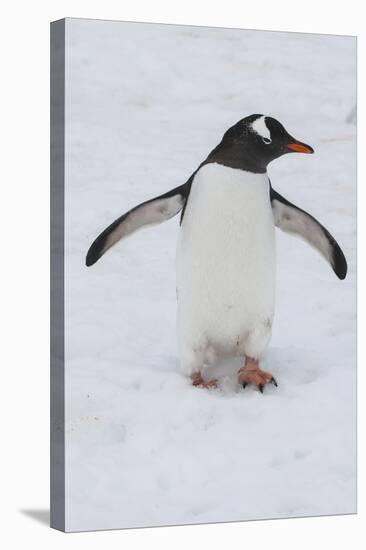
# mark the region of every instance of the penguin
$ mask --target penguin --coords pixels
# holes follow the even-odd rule
[[[347,263],[341,248],[328,230],[311,215],[282,196],[272,186],[267,171],[268,164],[282,155],[296,153],[313,154],[313,148],[291,136],[280,122],[274,118],[260,114],[253,114],[242,119],[227,130],[222,139],[184,184],[134,207],[117,219],[100,234],[91,245],[86,257],[86,266],[92,266],[117,242],[145,226],[158,224],[180,213],[180,229],[177,248],[177,337],[179,356],[182,369],[193,385],[208,388],[217,387],[217,381],[206,374],[218,360],[228,357],[240,357],[243,363],[238,373],[238,383],[245,387],[249,384],[256,386],[262,394],[266,384],[278,385],[275,376],[259,368],[270,342],[275,306],[276,255],[275,227],[303,239],[320,253],[329,264],[339,279],[346,279]]]

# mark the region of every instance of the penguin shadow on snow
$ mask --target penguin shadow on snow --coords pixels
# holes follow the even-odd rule
[[[303,348],[291,347],[285,349],[276,347],[270,348],[264,362],[268,367],[270,366],[276,374],[279,384],[287,388],[292,386],[307,385],[318,381],[322,377],[321,368],[321,364],[317,363],[313,351]]]

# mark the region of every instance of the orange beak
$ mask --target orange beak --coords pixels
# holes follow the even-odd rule
[[[286,147],[292,151],[300,153],[312,154],[314,151],[311,147],[305,144],[297,142],[293,142],[295,143],[288,143]]]

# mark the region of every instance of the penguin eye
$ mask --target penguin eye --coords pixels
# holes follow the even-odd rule
[[[265,144],[269,144],[273,141],[269,138],[267,138],[263,137],[262,140]]]

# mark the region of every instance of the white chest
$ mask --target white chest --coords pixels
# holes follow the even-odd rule
[[[245,330],[259,319],[272,319],[274,304],[275,264],[274,222],[269,195],[269,182],[267,174],[255,174],[212,163],[202,167],[195,177],[183,219],[177,253],[178,322],[188,330],[189,323],[194,324],[195,330],[220,333],[224,337]]]

